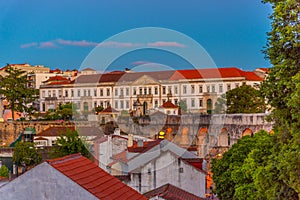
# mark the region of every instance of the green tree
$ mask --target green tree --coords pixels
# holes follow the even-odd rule
[[[46,113],[44,117],[45,119],[50,120],[59,120],[57,119],[71,120],[76,113],[76,105],[72,103],[67,102],[66,104],[60,104],[57,109],[49,109]]]
[[[68,129],[65,134],[60,136],[56,141],[56,145],[52,154],[53,157],[62,157],[68,155],[77,153],[81,153],[84,156],[89,158],[90,156],[90,154],[87,148],[87,144],[82,140],[85,139],[79,136],[77,131],[73,131]]]
[[[104,109],[103,106],[98,106],[94,108],[96,109],[95,110],[96,114],[98,114]]]
[[[4,165],[2,165],[0,169],[0,177],[7,177],[8,179],[9,175],[9,171],[8,168]]]
[[[17,163],[18,165],[21,163],[25,163],[27,167],[28,166],[35,165],[40,163],[42,159],[41,156],[37,150],[34,146],[34,143],[30,142],[18,142],[15,147],[13,157],[13,161]]]
[[[222,95],[217,101],[215,107],[218,109],[214,111],[217,112],[224,112],[225,107],[226,109],[226,113],[260,113],[264,112],[265,108],[264,98],[261,96],[259,91],[248,85],[244,84],[243,85],[239,87],[226,92],[226,95]],[[226,102],[226,106],[224,106],[224,102]]]
[[[182,100],[180,100],[178,104],[181,110],[186,112],[188,108],[187,107],[186,101]]]
[[[4,71],[8,74],[5,76],[1,76],[0,87],[0,94],[4,95],[4,97],[8,100],[9,104],[9,107],[12,111],[12,116],[13,120],[15,119],[14,115],[14,111],[25,112],[29,111],[28,104],[33,103],[38,97],[38,93],[40,92],[36,89],[27,87],[28,83],[28,81],[26,77],[25,72],[11,67],[8,65],[7,69]]]
[[[226,94],[222,94],[224,95],[220,95],[222,96],[218,98],[215,104],[215,105],[213,113],[218,114],[222,114],[226,113],[227,108],[226,101]]]

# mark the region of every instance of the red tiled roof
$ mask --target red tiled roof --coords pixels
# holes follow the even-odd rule
[[[46,81],[44,82],[57,81],[70,81],[66,78],[61,76],[55,76],[51,77]]]
[[[101,113],[118,113],[118,111],[113,108],[110,106],[106,108],[101,111]]]
[[[137,142],[134,143],[133,146],[129,147],[127,147],[128,152],[141,153],[143,153],[147,151],[157,145],[161,143],[160,142],[163,140],[157,140],[153,141],[149,141],[143,142],[143,146],[139,147]]]
[[[38,138],[34,138],[34,140],[49,140],[43,137],[36,137]]]
[[[263,78],[260,77],[253,72],[244,72],[244,78],[245,76],[246,80],[251,81],[263,81]]]
[[[72,82],[68,81],[62,81],[58,82],[52,82],[46,85],[62,85],[69,84]]]
[[[167,184],[160,187],[150,191],[144,194],[147,198],[151,198],[157,196],[161,197],[167,200],[204,200],[204,199],[188,192],[184,190],[170,184]]]
[[[160,107],[165,108],[178,108],[178,106],[174,105],[172,102],[168,101],[167,101]]]
[[[71,127],[50,127],[38,134],[36,135],[39,136],[57,136],[57,137],[61,135],[66,133],[67,130],[71,130],[74,131],[75,129],[75,127],[73,126]]]
[[[148,199],[136,191],[109,174],[92,162],[80,154],[74,154],[60,158],[47,161],[50,165],[75,182],[92,194],[98,198],[102,200],[127,200]]]
[[[87,67],[89,68],[86,68],[80,71],[95,71],[97,70]]]

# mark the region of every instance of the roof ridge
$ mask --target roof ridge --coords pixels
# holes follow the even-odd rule
[[[81,153],[75,153],[77,154],[73,154],[58,158],[56,158],[45,161],[51,165],[54,164],[64,163],[64,162],[75,159],[82,157]]]

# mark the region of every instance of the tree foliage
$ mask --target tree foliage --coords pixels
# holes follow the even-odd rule
[[[72,103],[67,103],[65,104],[60,104],[57,109],[49,109],[46,113],[44,117],[45,119],[50,120],[57,120],[61,119],[66,120],[71,120],[76,113],[76,105]]]
[[[188,108],[187,109],[187,105],[186,101],[182,100],[180,100],[178,104],[181,110],[186,112]]]
[[[37,150],[34,146],[34,143],[30,142],[18,142],[15,147],[13,157],[13,161],[17,163],[18,164],[23,163],[27,165],[28,166],[38,164],[40,163],[42,159],[41,156]]]
[[[60,136],[56,141],[56,147],[54,147],[53,157],[62,157],[68,155],[77,153],[81,153],[84,156],[89,158],[90,156],[89,152],[87,148],[87,144],[84,143],[83,138],[80,138],[77,131],[73,131],[68,129],[65,134]]]
[[[226,94],[224,94],[219,98],[218,99],[215,105],[214,113],[227,113],[231,114],[232,113],[260,113],[264,112],[265,108],[264,98],[261,96],[259,91],[248,85],[244,84],[243,85],[239,87],[226,92]]]
[[[0,169],[0,177],[7,177],[8,179],[9,175],[9,169],[4,165],[2,165]]]
[[[28,106],[28,104],[33,103],[38,97],[38,93],[40,92],[36,89],[27,87],[28,83],[28,81],[26,77],[25,72],[18,69],[13,68],[8,65],[7,69],[4,71],[8,74],[5,77],[1,76],[0,87],[0,94],[1,94],[7,99],[9,103],[9,107],[12,111],[12,116],[14,121],[14,111],[25,112],[30,112],[33,108],[32,106]]]

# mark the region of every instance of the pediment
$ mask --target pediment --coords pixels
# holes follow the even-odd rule
[[[132,85],[159,85],[160,83],[158,81],[147,75],[144,75],[142,76],[136,80],[132,82]]]

